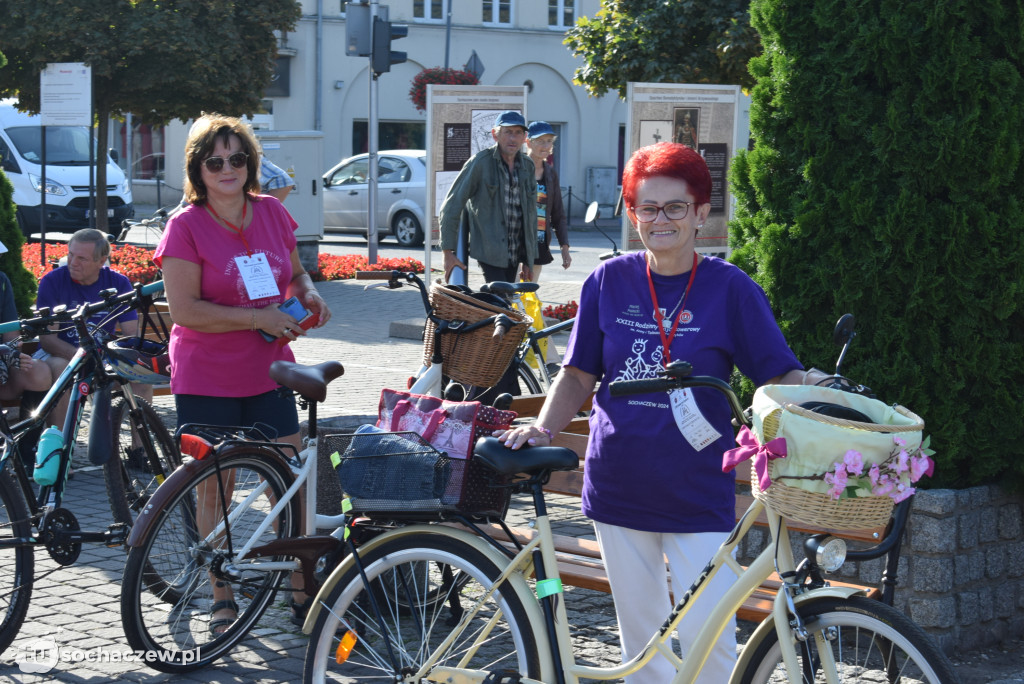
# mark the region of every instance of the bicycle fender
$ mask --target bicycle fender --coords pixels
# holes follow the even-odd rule
[[[181,465],[176,468],[156,490],[135,521],[125,544],[130,548],[140,546],[167,507],[168,502],[191,477],[204,469],[213,468],[216,460],[212,456],[204,459],[187,458]],[[268,450],[266,454],[268,458],[272,458],[283,472],[293,474],[288,464],[281,456]]]
[[[745,672],[756,646],[764,639],[767,633],[775,630],[774,616],[770,615],[759,624],[751,635],[741,652],[730,679],[730,683],[735,683],[739,681],[739,677]],[[850,587],[830,587],[820,588],[798,596],[794,600],[795,605],[799,607],[804,604],[823,598],[830,597],[844,599],[858,595],[865,596],[867,592]]]
[[[503,567],[509,562],[509,558],[472,533],[443,525],[416,524],[393,529],[358,547],[361,553],[369,552],[379,545],[401,536],[425,533],[450,537],[465,542],[494,562],[497,567]],[[321,609],[329,594],[349,569],[354,568],[354,559],[349,553],[324,582],[313,602],[302,628],[303,633],[308,635],[312,632]],[[544,617],[538,600],[520,573],[509,576],[508,582],[519,596],[532,624],[544,624]],[[537,633],[536,637],[541,658],[542,678],[538,683],[555,681],[551,662],[549,641],[547,633]],[[452,679],[437,679],[431,675],[430,681],[461,682],[482,682],[484,679],[466,678],[460,675]],[[534,681],[523,679],[524,683]]]

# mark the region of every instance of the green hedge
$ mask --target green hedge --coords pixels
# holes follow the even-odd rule
[[[32,274],[24,267],[21,257],[21,249],[25,242],[15,216],[16,207],[12,200],[13,188],[9,180],[4,173],[0,170],[0,241],[9,250],[0,256],[0,271],[4,272],[12,282],[17,307],[20,315],[27,316],[30,312],[36,296],[36,281]]]
[[[739,206],[731,230],[734,259],[764,287],[799,358],[826,369],[836,356],[830,340],[832,323],[847,310],[857,315],[859,332],[847,368],[851,376],[873,387],[884,401],[902,403],[924,417],[937,455],[937,474],[931,486],[964,486],[995,481],[1019,489],[1024,483],[1024,234],[1022,143],[1024,136],[1024,5],[990,0],[929,0],[791,3],[780,0],[752,0],[751,19],[762,38],[765,53],[750,63],[757,83],[752,92],[751,126],[755,147],[737,159],[731,178]]]

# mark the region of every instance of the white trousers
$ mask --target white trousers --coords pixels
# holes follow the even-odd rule
[[[639,531],[594,521],[594,525],[607,572],[616,610],[624,662],[640,653],[650,638],[665,621],[672,607],[664,558],[668,558],[672,581],[672,594],[677,600],[688,589],[729,533],[656,533]],[[736,580],[735,574],[727,568],[721,568],[680,624],[677,631],[681,652],[685,655],[711,608]],[[697,680],[698,684],[721,684],[728,681],[736,661],[736,627],[734,616],[723,630]],[[674,677],[674,670],[666,659],[657,653],[643,669],[625,679],[626,684],[666,684]]]

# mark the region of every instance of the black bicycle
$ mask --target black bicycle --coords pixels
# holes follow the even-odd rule
[[[0,436],[3,446],[0,458],[0,653],[14,641],[27,614],[34,581],[34,550],[41,545],[60,567],[76,562],[83,543],[100,543],[112,547],[123,545],[136,514],[145,506],[156,487],[180,464],[180,456],[166,428],[150,405],[132,393],[131,382],[164,376],[159,366],[160,357],[143,337],[112,341],[101,329],[103,323],[134,307],[144,311],[143,335],[154,294],[162,291],[162,281],[119,295],[112,289],[101,292],[102,301],[84,304],[72,311],[63,306],[39,311],[36,317],[0,325],[0,333],[19,331],[21,341],[56,332],[50,328],[71,325],[77,329],[81,346],[30,417],[12,425],[0,414]],[[78,433],[90,396],[92,403],[87,454],[93,464],[103,464],[114,521],[106,530],[82,531],[75,515],[62,505]],[[49,414],[64,392],[70,392],[69,408],[58,439],[54,434],[39,439]],[[38,439],[46,467],[30,471],[20,454],[32,451]],[[147,585],[156,592],[169,587],[154,570],[147,574]],[[99,324],[90,323],[90,318],[103,311]]]

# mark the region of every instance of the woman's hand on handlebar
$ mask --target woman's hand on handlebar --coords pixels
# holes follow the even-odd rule
[[[506,430],[496,430],[491,435],[497,438],[508,448],[516,450],[524,446],[546,446],[551,444],[551,436],[550,432],[535,425],[530,425],[526,426],[518,426],[514,428]]]

